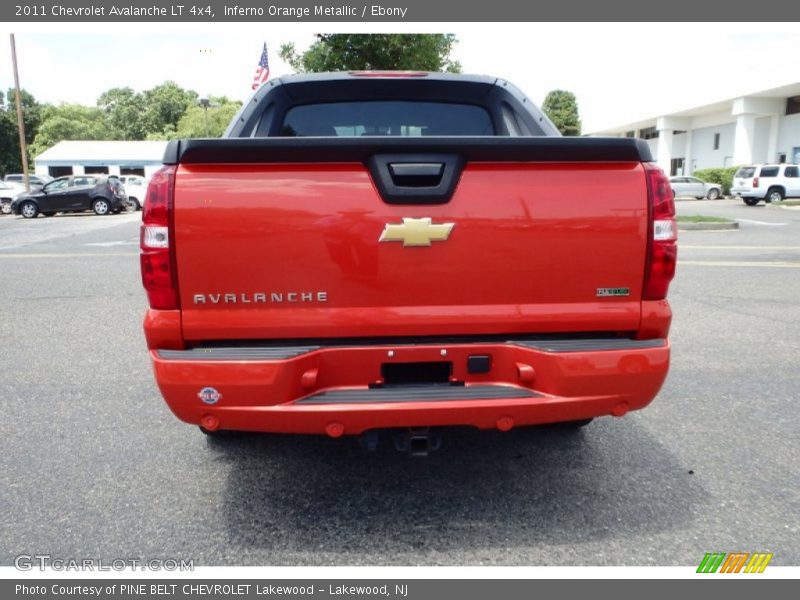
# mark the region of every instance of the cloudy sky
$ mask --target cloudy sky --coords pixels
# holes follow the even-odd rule
[[[513,24],[437,24],[382,24],[380,32],[454,32],[459,41],[453,54],[466,72],[495,75],[511,80],[539,104],[550,89],[566,89],[575,92],[586,132],[796,81],[800,78],[800,28],[795,24],[695,24],[691,23],[571,24],[531,23]],[[223,95],[245,100],[251,92],[249,85],[264,41],[269,45],[272,75],[278,76],[292,72],[276,53],[282,43],[293,42],[301,49],[311,44],[315,32],[375,32],[376,24],[307,24],[277,23],[197,25],[187,24],[61,24],[15,24],[21,83],[40,100],[54,103],[73,102],[94,105],[99,94],[112,87],[129,86],[140,91],[170,79],[201,94]],[[0,24],[0,90],[13,86],[7,24]]]

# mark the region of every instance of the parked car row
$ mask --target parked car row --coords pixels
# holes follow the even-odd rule
[[[17,214],[27,218],[34,218],[40,215],[49,216],[59,213],[81,212],[90,210],[99,215],[118,213],[124,210],[141,210],[144,203],[147,184],[143,177],[136,175],[114,175],[92,174],[63,176],[55,179],[41,175],[29,175],[30,192],[25,192],[22,174],[8,174],[0,184],[0,211],[4,214]]]
[[[748,206],[756,206],[760,201],[771,202],[779,202],[786,198],[800,198],[800,167],[796,164],[756,164],[741,166],[734,175],[730,193],[731,197],[740,197]],[[692,176],[674,176],[669,179],[674,197],[693,197],[698,199],[707,198],[712,201],[723,196],[722,185],[706,182]]]

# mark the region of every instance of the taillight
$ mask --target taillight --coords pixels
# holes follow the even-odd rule
[[[660,300],[666,298],[670,282],[674,277],[677,258],[677,233],[674,202],[669,180],[661,169],[653,163],[644,163],[647,182],[649,225],[647,255],[643,293],[643,300]]]
[[[140,239],[142,280],[151,308],[163,310],[178,309],[179,305],[174,255],[174,238],[172,232],[174,189],[176,166],[165,166],[153,175],[148,187],[144,204]]]
[[[758,188],[759,184],[759,179],[758,177],[754,177],[752,187],[754,188]]]

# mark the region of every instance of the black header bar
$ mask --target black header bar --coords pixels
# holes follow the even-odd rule
[[[583,2],[521,2],[517,0],[493,0],[489,2],[474,0],[431,1],[427,0],[290,0],[274,2],[267,0],[177,0],[171,3],[160,0],[80,0],[36,1],[13,0],[0,5],[0,21],[13,23],[64,22],[302,22],[326,23],[347,22],[439,22],[446,24],[457,22],[515,22],[592,21],[596,22],[675,21],[676,40],[680,38],[681,22],[772,21],[778,18],[783,22],[800,20],[800,4],[776,0],[760,0],[757,10],[746,10],[754,5],[728,0],[670,0],[666,2],[643,2],[639,0],[587,0]],[[713,29],[707,39],[713,39]]]

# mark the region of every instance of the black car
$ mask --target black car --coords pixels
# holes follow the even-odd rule
[[[74,175],[55,179],[48,183],[39,191],[23,194],[14,199],[10,207],[14,214],[19,214],[26,218],[34,218],[40,213],[50,217],[58,212],[78,212],[93,210],[98,216],[119,212],[126,208],[127,201],[123,187],[117,178],[100,175]]]

